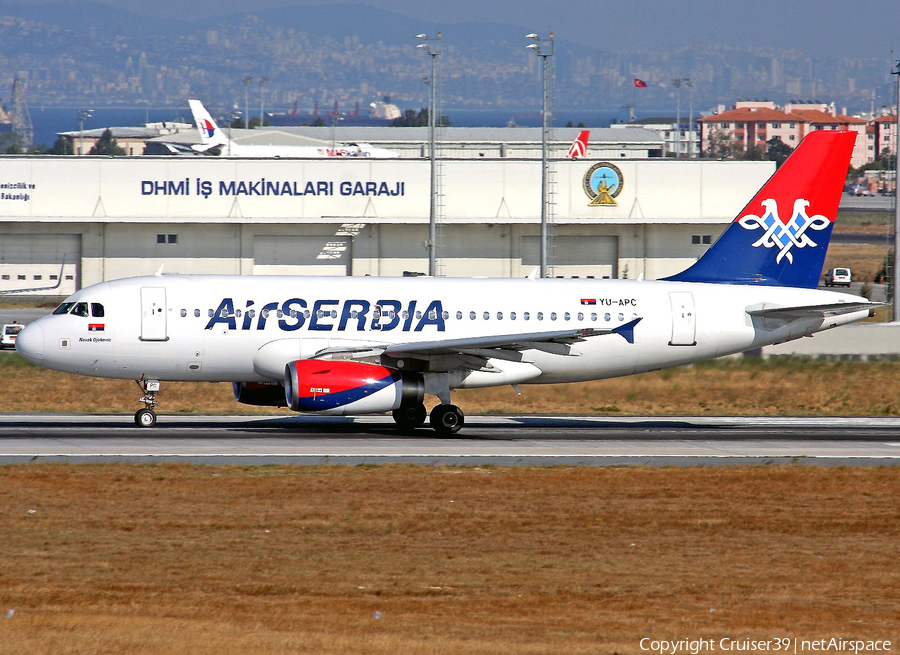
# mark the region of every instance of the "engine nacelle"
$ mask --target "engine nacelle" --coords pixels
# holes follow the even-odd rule
[[[330,414],[359,414],[385,412],[399,408],[402,403],[421,403],[424,396],[424,380],[421,374],[396,370],[377,365],[350,361],[308,360],[297,360],[287,364],[285,368],[285,396],[289,407],[295,411],[312,411]]]
[[[233,391],[236,400],[243,404],[258,406],[263,406],[282,407],[287,405],[285,391],[283,385],[277,382],[233,382]]]

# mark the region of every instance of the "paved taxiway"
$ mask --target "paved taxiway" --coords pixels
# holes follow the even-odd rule
[[[398,434],[390,417],[374,416],[352,418],[296,416],[282,417],[232,416],[223,417],[162,415],[156,429],[136,428],[130,416],[30,415],[0,415],[0,463],[20,463],[41,461],[149,463],[167,461],[218,464],[367,464],[400,462],[433,465],[702,465],[791,463],[822,465],[900,465],[900,418],[655,417],[519,416],[507,417],[469,416],[462,432],[454,438],[438,438],[426,427],[407,435]]]

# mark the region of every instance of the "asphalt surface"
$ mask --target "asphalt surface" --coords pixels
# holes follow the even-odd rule
[[[787,463],[821,465],[900,465],[900,418],[640,417],[548,416],[468,416],[463,430],[453,438],[439,438],[427,427],[408,434],[398,434],[390,417],[374,416],[352,418],[311,416],[269,417],[235,416],[226,417],[162,415],[156,428],[144,429],[134,426],[131,416],[63,415],[6,415],[0,415],[0,464],[58,461],[67,462],[124,462],[151,463],[167,461],[212,464],[343,464],[410,463],[428,465],[710,465]]]

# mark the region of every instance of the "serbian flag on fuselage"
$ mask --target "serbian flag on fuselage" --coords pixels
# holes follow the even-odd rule
[[[104,331],[105,329],[105,324],[89,324],[88,327],[88,331],[93,332]]]

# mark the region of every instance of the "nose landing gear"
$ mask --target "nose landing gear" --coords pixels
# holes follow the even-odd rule
[[[157,421],[157,416],[153,409],[159,404],[155,397],[160,389],[160,382],[157,380],[146,380],[142,379],[136,381],[144,394],[139,401],[145,403],[145,408],[138,410],[134,416],[134,420],[137,426],[147,428],[155,426]]]

